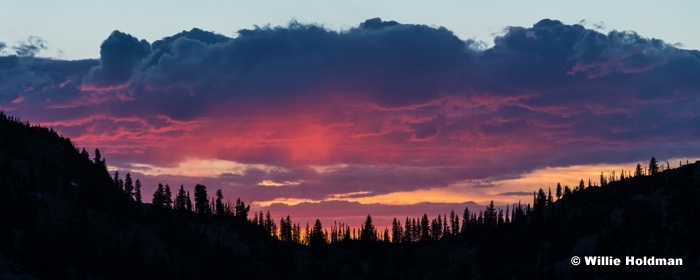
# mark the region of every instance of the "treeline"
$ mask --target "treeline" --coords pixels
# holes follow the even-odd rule
[[[298,223],[294,223],[289,215],[279,220],[279,226],[269,211],[265,213],[261,210],[248,218],[250,207],[238,198],[235,202],[225,201],[222,190],[218,189],[214,197],[208,197],[206,186],[199,184],[195,185],[193,197],[181,184],[174,199],[170,185],[159,184],[153,196],[152,205],[160,208],[191,212],[201,215],[229,216],[239,221],[248,222],[259,227],[271,236],[283,242],[312,246],[317,246],[342,242],[358,241],[394,243],[414,243],[434,241],[459,236],[467,236],[514,224],[523,224],[555,203],[587,188],[605,186],[616,181],[620,181],[635,177],[654,175],[669,169],[669,163],[660,167],[656,159],[652,157],[648,166],[637,165],[633,173],[622,170],[617,177],[614,170],[608,176],[601,172],[600,181],[594,183],[589,179],[587,184],[582,178],[575,187],[563,186],[558,182],[553,197],[551,187],[546,193],[543,187],[533,193],[533,202],[525,204],[519,203],[506,205],[505,209],[496,208],[493,201],[483,210],[472,211],[467,207],[462,211],[461,216],[453,211],[431,219],[427,214],[417,217],[393,218],[391,226],[380,230],[375,227],[371,215],[367,216],[365,222],[357,228],[335,220],[329,228],[325,228],[320,220],[316,219],[313,225],[306,224],[304,228]],[[122,181],[117,170],[113,175],[114,185],[135,201],[141,203],[141,184],[138,179],[133,183],[129,172]],[[95,151],[94,165],[104,166],[104,159],[99,156],[99,150]]]
[[[269,211],[263,216],[262,210],[250,221],[265,229],[271,236],[279,238],[282,242],[289,242],[312,246],[356,240],[373,242],[400,243],[411,243],[435,241],[456,236],[467,236],[514,224],[521,225],[528,222],[530,218],[538,215],[556,202],[591,187],[606,186],[612,182],[625,180],[629,178],[654,175],[669,169],[669,164],[660,167],[656,159],[652,157],[648,166],[643,169],[639,163],[633,175],[622,171],[618,178],[613,170],[607,178],[602,172],[600,184],[592,183],[589,178],[587,186],[582,178],[578,184],[572,188],[567,185],[563,186],[558,182],[553,198],[551,188],[546,194],[543,188],[533,193],[533,202],[525,204],[519,203],[507,205],[505,209],[496,208],[493,201],[483,210],[474,213],[466,206],[461,216],[452,211],[447,215],[439,215],[431,220],[426,213],[422,217],[401,219],[394,217],[390,228],[386,228],[382,231],[377,230],[373,223],[372,216],[368,215],[364,223],[358,228],[351,227],[341,222],[334,221],[329,230],[323,228],[321,221],[317,218],[311,229],[307,223],[303,231],[299,224],[292,223],[289,215],[281,219],[279,230]]]

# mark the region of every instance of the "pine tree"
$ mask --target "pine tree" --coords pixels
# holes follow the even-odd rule
[[[298,244],[302,244],[301,233],[301,228],[299,224],[299,223],[295,224],[294,224],[292,228],[292,242]],[[308,228],[308,223],[307,225],[307,230]]]
[[[191,212],[193,210],[192,207],[192,202],[189,191],[187,191],[186,206],[186,210]]]
[[[493,200],[492,199],[490,203],[486,208],[484,214],[484,226],[492,228],[496,226],[497,219],[497,215],[494,204]],[[543,192],[541,188],[540,191],[542,191]]]
[[[450,218],[450,222],[451,234],[454,235],[458,235],[460,227],[459,222],[459,217],[454,212],[454,210],[451,210]]]
[[[137,203],[142,203],[142,199],[141,190],[142,185],[139,179],[137,179],[135,184],[134,191],[134,198]]]
[[[216,192],[215,211],[217,215],[222,216],[224,215],[223,194],[221,188],[220,190],[219,188]]]
[[[392,242],[395,243],[400,243],[403,237],[403,229],[401,224],[400,221],[399,222],[395,216],[392,222]]]
[[[564,192],[563,197],[565,197],[569,196],[572,192],[572,191],[568,185],[567,184],[564,188]]]
[[[505,222],[504,218],[503,209],[499,208],[498,211],[497,226],[502,226]]]
[[[114,171],[113,180],[114,186],[123,191],[123,183],[120,187],[120,178],[119,173],[118,171]]]
[[[206,186],[205,186],[201,184],[197,184],[194,189],[195,212],[195,213],[200,214],[210,214],[210,210],[209,201],[206,189]]]
[[[463,234],[466,234],[469,226],[469,220],[471,216],[467,205],[465,207],[462,218],[462,223],[460,232]]]
[[[341,240],[344,241],[349,241],[350,239],[350,231],[349,227],[344,224],[342,224],[341,233]]]
[[[542,188],[539,188],[538,193],[537,191],[536,199],[533,204],[535,209],[540,209],[546,206],[547,204],[547,196]]]
[[[635,169],[634,177],[638,177],[643,175],[643,171],[641,166],[642,165],[638,163]]]
[[[607,181],[603,173],[604,172],[601,172],[600,177],[600,186],[602,187],[607,185]]]
[[[430,236],[432,240],[437,240],[440,238],[441,234],[440,229],[441,225],[441,221],[439,221],[436,219],[432,219],[430,223]]]
[[[315,223],[314,224],[313,229],[309,235],[309,245],[313,247],[316,247],[321,246],[326,244],[326,236],[324,231],[323,230],[322,225],[319,219],[316,219]],[[308,225],[307,223],[307,227],[308,229]]]
[[[443,220],[442,228],[441,233],[442,231],[442,237],[445,237],[450,234],[450,230],[447,221],[447,217],[445,214]]]
[[[81,156],[82,156],[87,159],[89,160],[89,156],[90,157],[88,152],[87,152],[85,148],[82,148],[81,152]]]
[[[187,202],[186,203],[187,198],[185,190],[183,185],[182,184],[176,196],[174,209],[175,208],[177,210],[186,210],[186,206]]]
[[[426,241],[430,240],[430,223],[428,217],[426,213],[425,212],[422,218],[421,217],[420,226],[420,241]]]
[[[253,213],[253,218],[251,222],[256,225],[264,229],[264,216],[262,210],[260,210],[259,213]]]
[[[562,187],[559,182],[558,184],[557,182],[556,192],[557,202],[562,196]]]
[[[106,167],[104,159],[102,159],[100,151],[96,147],[95,152],[95,156],[93,161],[95,165],[101,166],[102,167]]]
[[[266,214],[264,224],[264,228],[268,231],[271,236],[276,237],[277,237],[277,226],[274,221],[269,211],[269,209]]]
[[[303,243],[306,245],[310,245],[311,235],[311,230],[307,221],[304,232],[304,239]]]
[[[284,242],[292,242],[293,240],[293,225],[291,221],[291,219],[289,215],[287,215],[286,219],[282,218],[280,222],[280,240]]]
[[[285,218],[281,218],[280,221],[280,232],[279,237],[280,241],[284,242],[288,242],[289,239],[286,239],[286,230],[287,228]]]
[[[240,198],[237,198],[235,206],[235,218],[240,221],[246,221],[247,219],[248,213],[250,209],[250,205],[246,206],[245,203],[240,200]]]
[[[436,221],[435,219],[436,226],[437,224],[437,229],[433,230],[435,231],[435,235],[433,239],[437,240],[441,238],[442,236],[442,225],[444,224],[442,221],[442,215],[438,214],[438,217]]]
[[[412,236],[413,228],[412,230],[411,220],[407,217],[404,225],[405,229],[404,230],[404,234],[402,242],[407,243],[413,242]]]
[[[421,237],[421,226],[420,221],[421,223],[421,218],[415,219],[415,218],[411,220],[412,226],[411,226],[413,231],[412,234],[412,240],[414,240],[416,242],[420,241]]]
[[[171,190],[168,184],[165,185],[164,194],[164,207],[167,209],[172,209],[172,207],[173,203]]]
[[[130,173],[127,173],[124,182],[124,191],[130,198],[133,197],[133,193],[134,189],[133,182]]]
[[[159,207],[164,207],[165,201],[163,184],[159,183],[157,188],[153,195],[152,202],[153,205]]]
[[[657,160],[656,161],[655,157],[652,157],[649,164],[649,171],[650,175],[653,175],[659,173],[659,166]]]
[[[376,235],[377,233],[372,221],[372,219],[370,215],[368,215],[362,227],[361,235],[360,236],[360,240],[367,241],[376,241]]]

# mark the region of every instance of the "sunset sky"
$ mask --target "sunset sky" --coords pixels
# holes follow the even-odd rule
[[[544,5],[545,1],[532,1],[509,6],[461,1],[409,5],[405,2],[357,2],[333,5],[318,1],[278,2],[238,5],[210,1],[175,5],[170,1],[122,1],[117,7],[90,1],[61,1],[37,8],[22,1],[6,1],[0,15],[0,109],[13,116],[53,128],[91,153],[99,147],[111,171],[129,172],[144,183],[143,195],[148,202],[158,182],[191,191],[196,183],[206,184],[212,197],[221,188],[226,198],[252,202],[254,210],[269,210],[277,220],[288,213],[296,223],[319,218],[327,225],[337,220],[357,225],[370,213],[381,227],[392,217],[448,214],[452,208],[460,215],[466,205],[477,209],[492,200],[498,205],[531,201],[535,189],[576,184],[579,179],[598,181],[601,172],[630,172],[637,163],[645,165],[652,156],[673,166],[700,158],[700,35],[700,1],[676,1],[675,5],[629,1],[635,5],[610,6],[604,1]],[[43,44],[34,58],[14,56],[31,50],[31,42]]]

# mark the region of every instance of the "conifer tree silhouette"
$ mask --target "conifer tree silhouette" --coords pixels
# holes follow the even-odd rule
[[[420,221],[420,241],[426,241],[430,240],[430,223],[428,217],[426,213],[424,213],[424,214]]]
[[[168,209],[172,209],[172,207],[173,203],[171,190],[168,184],[166,184],[164,190],[163,195],[163,199],[164,199],[163,203],[164,208]]]
[[[81,156],[82,156],[87,159],[89,159],[90,155],[89,154],[86,150],[85,148],[82,148],[81,152]]]
[[[392,237],[391,241],[394,243],[400,243],[403,237],[403,229],[401,224],[400,221],[398,221],[396,217],[394,217],[392,223],[392,229],[391,231]]]
[[[411,221],[407,216],[404,226],[404,232],[403,241],[404,243],[408,243],[413,242],[413,240],[412,236],[413,230]]]
[[[134,192],[134,200],[138,203],[142,203],[142,199],[141,190],[142,185],[139,179],[137,179],[135,183]]]
[[[313,247],[316,247],[321,246],[326,244],[326,236],[321,223],[319,219],[316,219],[316,220],[309,236],[309,245]]]
[[[451,210],[450,217],[450,222],[451,234],[454,235],[458,235],[460,228],[459,220],[459,216],[456,214],[455,214],[454,210]]]
[[[221,189],[218,189],[216,192],[215,211],[217,215],[222,216],[224,215],[224,209],[223,198],[223,194]]]
[[[557,201],[561,198],[563,193],[562,192],[562,187],[560,183],[557,183],[556,191],[556,195]]]
[[[134,187],[132,179],[130,173],[127,173],[125,177],[124,184],[124,191],[130,198],[133,197]]]
[[[470,224],[471,213],[470,212],[468,206],[465,206],[465,208],[463,212],[462,221],[462,223],[460,231],[462,234],[466,234],[469,228]]]
[[[372,219],[370,215],[368,215],[362,227],[361,233],[360,235],[360,239],[364,241],[376,241],[377,239],[376,230],[373,224]]]
[[[652,175],[659,173],[659,166],[657,161],[654,156],[650,159],[649,168],[649,174]]]
[[[165,193],[163,185],[159,183],[157,188],[153,195],[152,202],[153,205],[159,207],[164,207],[165,203]]]
[[[186,208],[187,211],[191,211],[193,210],[192,207],[192,202],[189,191],[187,191]]]
[[[280,240],[284,242],[292,242],[293,240],[293,225],[291,221],[291,219],[289,215],[288,214],[286,218],[287,219],[283,218],[280,220]]]
[[[635,169],[634,177],[638,177],[643,175],[643,170],[641,166],[642,165],[638,163]]]
[[[97,165],[103,167],[107,167],[105,166],[105,162],[104,160],[101,156],[101,154],[98,148],[96,148],[95,151],[95,156],[93,161],[95,165]]]
[[[236,203],[234,208],[235,212],[235,216],[238,221],[243,221],[243,222],[247,220],[248,213],[250,209],[250,205],[245,205],[245,203],[238,198],[237,197]]]
[[[497,215],[495,207],[493,200],[491,200],[489,204],[486,208],[484,212],[484,218],[483,216],[484,222],[484,226],[487,227],[492,228],[496,226],[497,219]],[[539,190],[542,191],[542,189]]]
[[[265,230],[268,231],[271,236],[276,237],[277,237],[277,226],[274,221],[269,211],[270,210],[268,210],[265,217],[264,226]]]
[[[176,196],[174,207],[177,210],[186,210],[187,199],[187,195],[182,184],[179,190],[178,189],[178,193]]]
[[[210,214],[209,198],[208,197],[207,193],[206,186],[205,186],[201,184],[196,184],[194,190],[195,213],[200,214]]]
[[[113,176],[113,182],[116,187],[123,191],[123,185],[122,183],[120,187],[120,175],[118,171],[114,171]]]
[[[568,197],[572,192],[571,188],[567,185],[564,188],[563,198],[564,197]]]

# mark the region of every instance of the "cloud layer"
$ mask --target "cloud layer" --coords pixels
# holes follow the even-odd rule
[[[461,186],[478,201],[489,200],[483,189],[498,188],[497,181],[511,179],[541,168],[604,163],[625,163],[645,160],[654,154],[657,158],[700,157],[700,51],[685,50],[625,30],[603,33],[545,18],[531,27],[511,27],[495,38],[493,47],[484,48],[482,43],[460,39],[445,28],[370,19],[349,30],[337,31],[295,22],[283,27],[264,27],[239,31],[235,39],[194,28],[151,43],[117,30],[101,44],[100,59],[76,61],[10,56],[0,57],[0,109],[24,119],[53,127],[82,146],[101,148],[112,167],[140,174],[153,185],[158,180],[169,180],[172,185],[208,181],[211,188],[222,188],[229,196],[258,201],[321,201],[378,196],[396,193]],[[511,193],[530,190],[493,190],[490,194]]]

